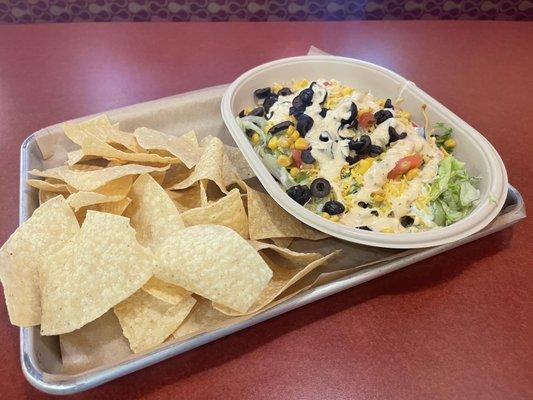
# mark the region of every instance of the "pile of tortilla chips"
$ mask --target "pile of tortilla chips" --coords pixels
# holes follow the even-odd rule
[[[249,187],[245,180],[252,177],[239,150],[225,145],[217,138],[206,138],[199,142],[193,131],[177,138],[145,127],[126,133],[104,115],[81,123],[65,123],[63,132],[81,148],[68,154],[68,164],[42,171],[33,170],[27,184],[38,190],[40,206],[27,221],[16,230],[0,250],[0,273],[11,323],[20,326],[40,325],[41,335],[61,335],[62,347],[68,349],[71,342],[96,330],[102,332],[113,331],[97,328],[110,322],[109,311],[115,314],[123,334],[134,352],[141,352],[158,345],[170,338],[180,339],[261,311],[294,295],[302,278],[323,265],[334,254],[298,253],[287,248],[295,237],[318,241],[326,236],[298,221],[284,211],[267,195]],[[114,333],[110,340],[118,341]]]

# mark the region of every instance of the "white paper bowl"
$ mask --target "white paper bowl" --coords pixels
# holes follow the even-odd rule
[[[261,65],[246,72],[233,82],[224,94],[221,105],[222,116],[229,131],[262,184],[275,201],[289,213],[305,223],[332,236],[352,242],[379,247],[396,248],[419,248],[440,245],[461,239],[478,231],[487,225],[498,213],[502,207],[506,198],[508,183],[504,164],[494,148],[482,135],[453,113],[412,83],[394,72],[374,64],[354,59],[321,55],[282,59]],[[234,118],[240,110],[253,105],[253,91],[258,88],[270,86],[275,82],[282,83],[289,83],[294,79],[304,79],[315,80],[320,78],[329,79],[334,78],[349,86],[370,91],[379,98],[394,98],[402,91],[403,107],[412,113],[414,121],[423,126],[421,106],[426,103],[431,124],[442,121],[453,128],[457,145],[454,155],[460,160],[466,162],[469,173],[482,178],[479,184],[481,197],[476,208],[465,218],[449,226],[416,233],[387,234],[362,230],[329,221],[304,208],[290,198],[279,185],[264,166],[245,135],[238,126]]]

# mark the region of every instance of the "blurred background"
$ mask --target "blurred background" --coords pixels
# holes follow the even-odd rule
[[[401,20],[424,19],[509,20],[533,20],[533,0],[469,0],[465,1],[451,0],[372,0],[332,1],[308,0],[174,0],[0,0],[0,23],[7,24],[97,21],[294,21],[317,20],[373,20],[396,19]]]

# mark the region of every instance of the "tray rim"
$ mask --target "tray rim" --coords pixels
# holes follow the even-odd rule
[[[439,246],[416,250],[409,258],[405,257],[389,262],[385,261],[360,270],[331,282],[305,291],[282,303],[250,318],[222,328],[195,336],[180,342],[172,342],[163,344],[149,352],[133,355],[127,359],[111,367],[98,367],[74,375],[46,373],[40,366],[33,345],[37,327],[20,327],[20,358],[22,371],[28,382],[37,389],[45,393],[57,395],[65,395],[79,393],[185,352],[233,333],[339,292],[395,271],[410,265],[513,225],[519,220],[514,220],[497,229],[491,228],[480,231],[459,241]],[[29,147],[36,142],[35,133],[31,133],[23,142],[20,149],[19,206],[19,224],[25,221],[28,216],[26,178],[28,171]],[[509,183],[508,192],[516,198],[515,208],[524,206],[522,194]]]

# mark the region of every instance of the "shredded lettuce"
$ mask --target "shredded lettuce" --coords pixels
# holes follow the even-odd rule
[[[277,162],[277,157],[266,149],[262,147],[256,147],[257,154],[259,155],[268,170],[279,182],[285,189],[287,189],[297,184],[292,177],[285,168],[280,166]]]
[[[478,179],[469,176],[464,164],[452,156],[447,156],[440,162],[437,179],[430,186],[430,196],[434,217],[434,221],[437,225],[446,226],[451,224],[465,217],[473,208],[480,195],[480,191],[472,184]]]
[[[444,144],[447,140],[452,138],[453,130],[453,128],[447,126],[445,123],[440,122],[435,124],[435,130],[440,134],[435,134],[431,137],[435,137],[435,141],[436,145],[440,148],[444,148]],[[453,152],[453,149],[446,148],[448,149],[445,149],[449,152]]]

